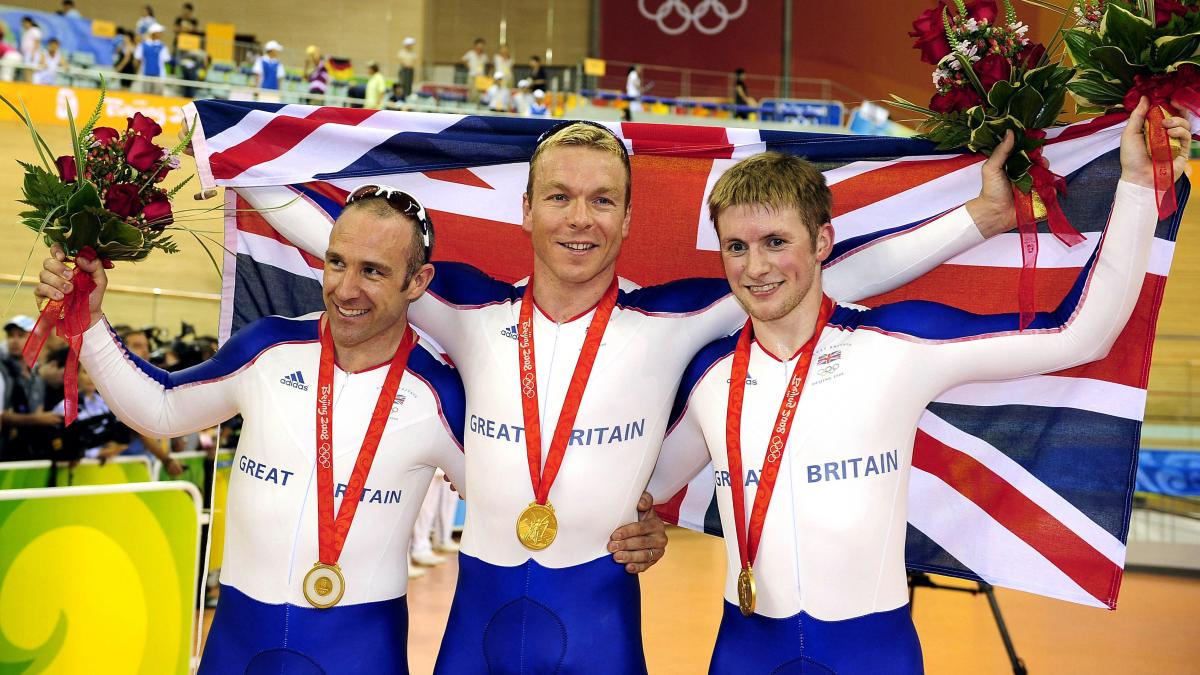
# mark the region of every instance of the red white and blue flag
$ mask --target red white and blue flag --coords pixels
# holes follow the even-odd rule
[[[1094,606],[1115,607],[1123,566],[1155,321],[1172,256],[1179,215],[1159,223],[1147,278],[1132,317],[1106,359],[1052,374],[1005,382],[970,384],[947,391],[928,407],[917,432],[910,489],[907,561],[910,568],[976,580]],[[519,228],[528,165],[537,137],[555,121],[200,100],[188,114],[199,116],[195,147],[202,183],[228,187],[222,337],[266,314],[293,316],[321,309],[321,253],[348,191],[373,181],[410,191],[423,202],[437,226],[436,259],[468,262],[507,282],[529,276],[532,257],[528,236]],[[704,199],[719,175],[739,159],[768,149],[803,155],[823,169],[834,195],[835,265],[869,242],[905,230],[978,194],[980,156],[937,152],[926,141],[752,129],[613,122],[609,127],[627,143],[633,165],[632,226],[618,265],[618,273],[645,286],[683,277],[723,275]],[[1113,115],[1050,131],[1044,155],[1069,184],[1061,206],[1087,241],[1069,250],[1044,229],[1038,235],[1037,310],[1050,310],[1065,294],[1100,239],[1120,171],[1117,149],[1125,118]],[[980,313],[1015,312],[1022,259],[1018,233],[996,236],[900,289],[862,304],[924,298]],[[667,518],[694,529],[718,529],[711,470],[705,470],[661,510]],[[1180,181],[1181,205],[1189,187]]]

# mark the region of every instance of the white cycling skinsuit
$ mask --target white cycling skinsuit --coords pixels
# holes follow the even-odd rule
[[[413,348],[339,562],[345,578],[345,592],[339,604],[326,610],[312,607],[303,596],[302,579],[318,558],[315,458],[315,411],[320,348],[319,313],[295,319],[268,316],[241,329],[207,362],[173,374],[151,366],[129,352],[103,320],[85,332],[81,360],[117,417],[139,432],[154,437],[175,436],[214,426],[240,413],[244,421],[228,490],[228,516],[220,596],[199,673],[407,673],[407,554],[412,527],[436,467],[464,486],[461,441],[464,399],[459,375],[424,344]],[[390,362],[355,373],[334,369],[333,396],[335,510],[339,507]]]
[[[1056,311],[1038,314],[1027,330],[1017,332],[1018,315],[976,315],[931,302],[902,302],[868,309],[838,305],[817,343],[763,528],[754,572],[757,583],[757,608],[746,618],[737,609],[737,581],[740,563],[737,538],[726,537],[728,559],[724,611],[710,673],[913,673],[922,671],[921,649],[909,613],[904,557],[909,477],[916,426],[925,406],[945,390],[968,381],[1004,380],[1063,369],[1102,358],[1122,331],[1140,293],[1157,219],[1154,190],[1120,181],[1108,226],[1097,250]],[[711,460],[716,476],[718,505],[724,533],[734,533],[730,480],[743,481],[747,513],[755,495],[769,437],[796,360],[782,361],[752,342],[741,426],[743,476],[729,476],[725,425],[736,333],[701,350],[683,377],[668,433],[649,492],[668,499]]]
[[[579,409],[560,473],[549,494],[559,525],[557,539],[545,550],[532,552],[521,546],[514,531],[518,516],[533,500],[525,443],[518,373],[517,322],[525,286],[498,282],[465,265],[439,262],[429,293],[410,308],[411,321],[439,343],[460,371],[468,394],[465,440],[469,492],[458,584],[436,669],[438,673],[644,672],[638,580],[613,561],[606,547],[612,530],[637,518],[636,504],[656,463],[678,382],[691,356],[705,344],[743,324],[745,315],[722,279],[688,280],[640,289],[624,280]],[[897,287],[983,239],[963,207],[896,237],[881,241],[827,269],[826,282],[840,298],[855,299]],[[532,313],[544,461],[594,309],[558,324],[539,311]]]

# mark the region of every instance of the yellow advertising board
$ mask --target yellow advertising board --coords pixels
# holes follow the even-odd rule
[[[57,674],[118,673],[153,675],[188,672],[192,654],[199,525],[199,496],[193,485],[182,482],[77,487],[0,490],[0,656],[0,672]]]
[[[589,58],[585,58],[584,63],[584,74],[590,76],[604,76],[606,73],[606,61],[602,59]]]
[[[92,35],[96,37],[111,38],[116,36],[116,25],[114,22],[96,19],[92,20]]]
[[[68,120],[67,109],[71,110],[76,120],[86,119],[95,107],[100,95],[100,89],[75,88],[23,83],[0,82],[0,93],[19,107],[23,101],[35,125],[66,125]],[[159,142],[168,145],[173,144],[175,134],[180,130],[183,117],[182,107],[191,101],[184,98],[160,96],[111,89],[106,92],[98,126],[109,126],[124,131],[127,119],[139,112],[155,120],[171,138]],[[0,121],[18,121],[17,116],[6,107],[0,105]],[[59,134],[49,134],[46,139],[53,149],[57,149],[55,142]]]
[[[234,62],[235,24],[207,23],[205,29],[206,36],[205,43],[207,53],[213,61],[219,61]]]

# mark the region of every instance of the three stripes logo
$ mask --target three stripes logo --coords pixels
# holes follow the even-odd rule
[[[309,387],[305,382],[302,372],[298,370],[280,379],[280,383],[293,388],[303,391],[307,391]]]
[[[514,339],[514,340],[518,338],[517,326],[515,325],[502,329],[500,333],[503,337]]]

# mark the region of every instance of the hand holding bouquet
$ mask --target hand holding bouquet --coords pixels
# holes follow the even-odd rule
[[[163,131],[155,121],[139,113],[128,119],[125,131],[97,126],[104,99],[103,93],[89,121],[78,130],[68,109],[72,152],[52,160],[53,152],[27,116],[1,95],[0,100],[22,119],[31,133],[41,164],[19,162],[25,171],[22,203],[30,208],[20,214],[23,223],[37,232],[48,246],[57,244],[72,259],[98,260],[108,269],[114,261],[140,261],[156,249],[172,254],[179,250],[166,231],[175,220],[169,199],[186,184],[185,180],[168,191],[160,185],[179,164],[178,154],[191,138],[168,150],[153,141]],[[64,299],[46,304],[23,350],[23,358],[32,367],[51,331],[68,340],[71,350],[64,379],[66,424],[76,417],[78,351],[90,318],[88,299],[94,285],[89,275],[81,274],[76,277],[74,289]]]

